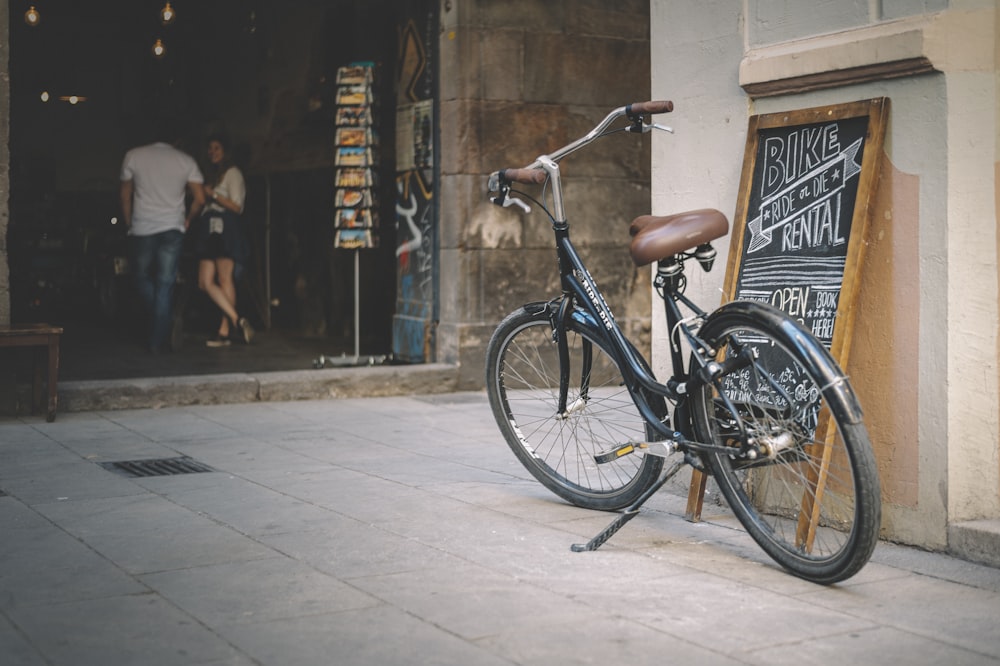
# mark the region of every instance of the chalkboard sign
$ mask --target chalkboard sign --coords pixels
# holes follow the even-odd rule
[[[858,275],[866,238],[872,194],[877,183],[889,104],[888,98],[877,98],[842,105],[751,116],[724,290],[728,300],[754,300],[770,303],[804,324],[844,366],[851,333],[853,310],[859,284]]]
[[[846,365],[871,204],[878,179],[890,99],[878,98],[840,105],[751,116],[724,287],[724,300],[752,300],[770,303],[804,324],[832,353],[842,366]],[[795,368],[772,367],[776,361],[769,359],[767,344],[756,348],[759,362],[784,384],[789,396],[798,396],[795,388],[800,382]],[[707,476],[694,469],[686,513],[688,520],[699,521]],[[801,426],[823,441],[829,434],[817,409],[798,409]],[[729,392],[744,392],[745,400],[754,401],[755,386],[736,377],[727,379]]]

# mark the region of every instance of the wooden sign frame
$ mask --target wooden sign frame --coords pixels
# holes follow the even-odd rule
[[[750,120],[723,291],[725,302],[749,297],[776,305],[811,328],[842,367],[847,365],[871,213],[879,178],[890,104],[887,96],[837,105],[751,116]],[[824,277],[826,294],[836,291],[836,300],[832,312],[829,307],[834,297],[825,297],[825,303],[804,304],[806,290],[785,299],[778,288],[769,294],[769,274],[799,271],[797,281],[807,279],[810,261],[830,275]],[[784,256],[772,249],[766,260],[751,258],[772,243],[821,247],[824,240],[846,245],[846,252],[837,251],[834,258],[808,254],[783,262]],[[706,475],[694,469],[685,517],[693,521],[700,520]],[[851,142],[844,146],[838,130],[849,125]],[[852,203],[849,229],[838,229],[846,219],[846,203]],[[748,263],[757,261],[754,274],[742,283]],[[785,225],[801,225],[797,231],[789,231]],[[847,239],[836,234],[849,233]],[[853,202],[844,202],[853,195]]]
[[[844,121],[868,118],[862,146],[851,153],[851,147],[838,144],[834,161],[860,170],[856,173],[857,183],[840,287],[832,324],[832,336],[824,335],[825,326],[813,331],[828,346],[840,365],[845,366],[852,336],[856,301],[860,285],[859,275],[868,239],[868,229],[875,192],[877,188],[889,109],[889,98],[882,97],[838,105],[751,116],[749,123],[747,140],[724,285],[725,301],[739,299],[741,271],[749,260],[747,249],[755,242],[753,225],[757,221],[757,238],[768,231],[765,222],[758,222],[762,215],[760,209],[753,211],[749,209],[761,196],[754,197],[753,188],[762,186],[758,178],[763,170],[758,160],[767,158],[760,140],[770,131],[799,132],[803,130],[821,132]],[[793,178],[793,182],[808,187],[807,174],[822,171],[823,163],[806,171],[806,178]],[[803,158],[803,170],[809,169],[807,158]],[[782,303],[772,297],[769,301],[780,307]],[[861,155],[860,165],[856,161],[858,151]],[[841,179],[847,183],[851,175]]]

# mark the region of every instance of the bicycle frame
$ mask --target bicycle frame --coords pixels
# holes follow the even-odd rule
[[[712,445],[695,443],[690,425],[674,417],[673,428],[665,411],[660,415],[644,394],[643,389],[662,398],[682,402],[687,383],[691,380],[684,363],[679,342],[673,340],[678,331],[682,333],[693,350],[708,351],[684,320],[678,301],[693,312],[695,319],[703,319],[707,314],[673,286],[665,281],[663,295],[667,325],[670,332],[672,377],[666,385],[657,381],[646,360],[626,339],[597,285],[570,240],[558,161],[601,137],[616,119],[627,116],[633,124],[624,131],[645,132],[654,127],[673,131],[663,126],[642,124],[641,110],[629,105],[614,109],[588,134],[518,170],[522,180],[540,182],[538,178],[527,174],[544,172],[551,186],[553,230],[555,234],[560,278],[563,296],[553,322],[554,334],[557,340],[561,369],[558,409],[566,417],[573,406],[567,405],[570,372],[565,331],[568,321],[578,306],[583,308],[595,333],[607,344],[626,382],[630,394],[644,419],[660,438],[680,444],[690,444],[703,449]],[[499,172],[495,189],[502,191],[495,203],[503,205],[507,193],[501,185],[507,172]],[[581,375],[581,397],[586,398],[589,367],[583,367]],[[589,348],[585,352],[584,363],[589,364]],[[693,356],[705,365],[699,353]]]
[[[658,382],[652,372],[646,370],[647,362],[626,339],[592,276],[587,270],[569,237],[568,228],[556,228],[556,235],[563,296],[554,324],[561,360],[568,366],[565,327],[574,305],[582,307],[589,317],[595,331],[608,345],[642,416],[662,438],[677,440],[681,434],[662,421],[664,415],[658,415],[640,390],[640,386],[662,397],[676,399],[676,392],[666,385]],[[672,330],[680,323],[681,313],[671,298],[664,298],[668,328]],[[683,362],[679,351],[673,351],[671,356],[674,381],[686,381]],[[565,413],[568,375],[567,368],[562,378],[559,396],[559,409]],[[691,438],[691,432],[685,432],[684,437]],[[585,377],[589,368],[583,368]]]

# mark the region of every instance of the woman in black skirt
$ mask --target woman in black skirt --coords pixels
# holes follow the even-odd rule
[[[195,251],[199,260],[198,285],[220,309],[223,315],[217,333],[205,343],[211,347],[229,346],[233,329],[247,345],[255,334],[249,322],[237,313],[234,274],[236,264],[243,264],[248,257],[248,243],[241,218],[246,191],[243,174],[228,155],[226,141],[221,135],[213,135],[208,142],[209,165],[206,171],[204,188],[207,204],[198,222],[195,237]]]

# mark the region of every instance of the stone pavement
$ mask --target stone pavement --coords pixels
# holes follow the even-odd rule
[[[879,544],[872,561],[856,578],[824,588],[789,576],[770,562],[719,506],[706,506],[706,523],[683,521],[683,487],[666,490],[598,552],[572,553],[569,545],[586,540],[606,525],[612,516],[565,505],[529,477],[501,440],[483,393],[449,393],[434,395],[267,402],[62,413],[54,424],[36,416],[0,420],[0,665],[203,665],[588,664],[1000,664],[1000,570],[886,543]],[[98,463],[188,456],[216,471],[128,479]]]

